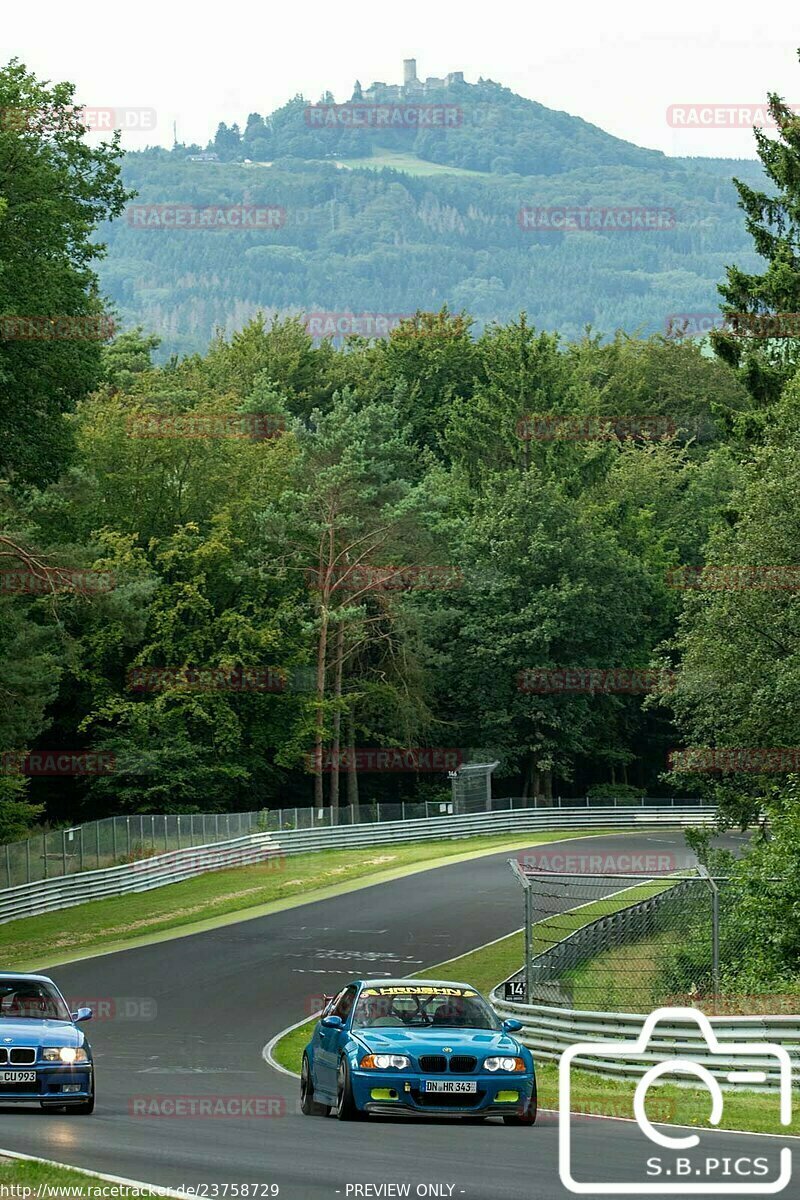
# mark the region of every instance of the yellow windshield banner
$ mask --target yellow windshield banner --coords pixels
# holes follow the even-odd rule
[[[436,986],[424,986],[401,985],[397,986],[365,988],[361,994],[365,996],[442,996],[465,997],[474,997],[478,994],[474,990],[456,987]]]

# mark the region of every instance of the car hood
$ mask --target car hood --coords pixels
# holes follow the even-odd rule
[[[426,1029],[377,1027],[353,1030],[353,1035],[372,1053],[405,1053],[415,1056],[442,1053],[445,1046],[454,1054],[468,1054],[477,1056],[499,1054],[517,1054],[521,1051],[518,1041],[502,1030],[450,1028]]]
[[[0,1047],[27,1046],[45,1047],[50,1046],[59,1046],[80,1047],[84,1045],[84,1033],[70,1022],[54,1020],[2,1019],[0,1023]]]

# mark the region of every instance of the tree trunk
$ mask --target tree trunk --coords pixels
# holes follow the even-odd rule
[[[354,713],[351,709],[347,715],[347,794],[348,804],[352,806],[357,819],[357,811],[359,803],[359,797],[358,780],[355,757],[355,718]]]
[[[344,642],[344,623],[340,621],[336,637],[336,645],[334,669],[334,700],[336,704],[333,715],[332,748],[332,770],[330,782],[330,802],[332,810],[332,824],[337,824],[339,805],[340,761],[340,746],[341,712],[339,705],[342,693],[343,658]]]
[[[314,805],[319,812],[324,806],[324,797],[322,767],[324,720],[323,706],[325,697],[328,620],[327,597],[323,596],[320,616],[321,620],[318,644],[316,682],[316,695],[317,701],[314,770]]]

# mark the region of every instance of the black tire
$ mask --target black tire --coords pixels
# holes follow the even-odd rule
[[[314,1100],[314,1091],[309,1062],[307,1057],[304,1053],[302,1062],[300,1091],[301,1097],[301,1112],[307,1116],[319,1116],[328,1117],[330,1110],[330,1105],[322,1104]]]
[[[93,1093],[89,1100],[79,1103],[65,1106],[65,1110],[68,1114],[81,1115],[90,1115],[94,1112],[95,1104],[95,1098]]]
[[[344,1055],[339,1061],[337,1072],[337,1119],[346,1121],[363,1120],[368,1116],[358,1108],[353,1097],[351,1077],[346,1059]]]
[[[504,1116],[503,1120],[506,1125],[515,1126],[533,1126],[536,1122],[538,1109],[537,1090],[536,1080],[534,1079],[533,1091],[525,1113],[521,1115],[512,1115]]]

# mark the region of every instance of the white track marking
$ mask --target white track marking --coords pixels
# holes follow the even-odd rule
[[[156,1184],[146,1183],[110,1174],[106,1174],[44,1158],[3,1149],[0,1149],[0,1158],[4,1158],[26,1162],[30,1162],[64,1169],[75,1172],[81,1175],[124,1186],[141,1191],[151,1192],[159,1196],[177,1198],[177,1200],[195,1200],[188,1193],[163,1187]]]

